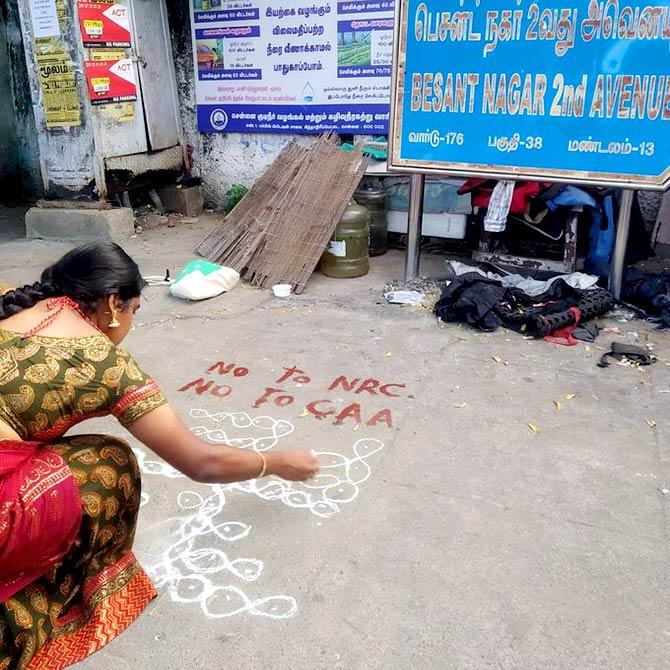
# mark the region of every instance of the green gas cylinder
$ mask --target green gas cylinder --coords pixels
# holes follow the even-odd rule
[[[340,220],[326,250],[321,258],[321,271],[328,276],[336,278],[351,278],[366,275],[369,269],[369,236],[371,216],[369,210],[351,200]]]

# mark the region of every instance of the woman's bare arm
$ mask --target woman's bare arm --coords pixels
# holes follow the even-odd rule
[[[164,405],[150,412],[133,423],[129,428],[130,432],[156,454],[185,475],[199,482],[216,483],[227,483],[256,478],[262,470],[263,462],[258,453],[224,445],[207,443],[191,433],[169,405]],[[313,477],[319,470],[318,460],[309,452],[264,452],[267,467],[266,474],[279,476],[285,479],[300,481]]]

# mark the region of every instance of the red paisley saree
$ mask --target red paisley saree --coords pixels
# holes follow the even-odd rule
[[[68,429],[87,418],[113,414],[125,427],[166,401],[158,386],[140,370],[132,358],[102,334],[76,338],[26,337],[0,329],[0,421],[22,439],[0,441],[0,670],[59,670],[77,662],[101,648],[133,622],[155,595],[153,586],[131,552],[140,500],[140,478],[136,460],[128,444],[116,438],[100,435],[62,437]]]

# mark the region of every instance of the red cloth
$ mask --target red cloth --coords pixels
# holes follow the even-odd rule
[[[574,346],[579,342],[574,338],[572,334],[579,323],[581,319],[581,311],[576,307],[570,307],[568,311],[572,312],[575,318],[575,322],[572,324],[556,331],[551,335],[545,336],[544,340],[551,343],[567,346]]]
[[[537,182],[516,182],[514,189],[510,210],[510,213],[517,214],[524,214],[527,210],[530,200],[535,197],[549,185]],[[472,205],[487,210],[496,181],[494,180],[478,179],[473,178],[468,180],[460,187],[458,192],[461,194],[472,192]]]
[[[82,506],[79,490],[70,470],[60,455],[41,443],[0,439],[0,604],[49,570],[67,553],[75,539],[81,522]]]

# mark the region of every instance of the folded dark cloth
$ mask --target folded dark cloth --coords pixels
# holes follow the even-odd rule
[[[483,331],[493,331],[502,325],[502,321],[496,309],[509,291],[498,281],[486,279],[477,273],[467,273],[462,275],[456,276],[444,290],[435,308],[436,315],[442,320],[448,322],[464,321]]]

